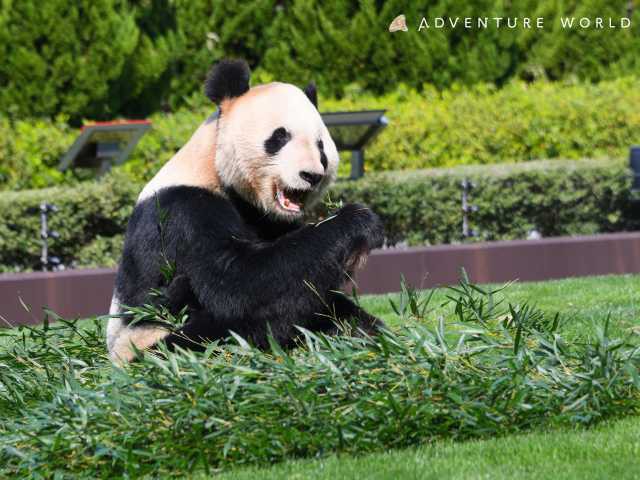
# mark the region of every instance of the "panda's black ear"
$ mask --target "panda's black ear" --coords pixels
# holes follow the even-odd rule
[[[250,70],[247,64],[244,60],[233,60],[223,60],[214,65],[209,72],[205,81],[205,93],[207,97],[215,103],[220,104],[224,99],[237,97],[242,95],[248,91],[250,87]]]
[[[316,85],[312,80],[303,90],[304,92],[309,99],[316,108],[317,110],[318,106],[317,93]]]

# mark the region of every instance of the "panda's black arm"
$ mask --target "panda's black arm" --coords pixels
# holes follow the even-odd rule
[[[185,231],[184,243],[190,246],[188,255],[182,256],[178,268],[188,274],[192,288],[201,305],[219,322],[233,322],[244,318],[256,322],[264,320],[313,318],[317,314],[327,311],[326,298],[329,291],[339,289],[345,281],[345,263],[352,252],[362,250],[364,242],[369,249],[380,245],[382,232],[377,217],[369,210],[357,205],[348,205],[334,218],[318,225],[308,225],[268,243],[258,241],[244,227],[240,218],[225,217],[225,234],[221,235],[221,224],[212,225],[200,224]]]

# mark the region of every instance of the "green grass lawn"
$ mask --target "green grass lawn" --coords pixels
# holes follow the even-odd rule
[[[592,429],[580,429],[568,431],[537,432],[486,440],[459,442],[442,441],[432,445],[355,457],[349,456],[334,456],[319,460],[288,461],[270,468],[249,468],[230,471],[220,476],[221,480],[279,479],[322,480],[355,479],[381,480],[412,479],[489,479],[493,480],[528,479],[637,479],[640,473],[640,422],[638,418],[629,418],[612,423],[608,423]],[[195,478],[207,478],[203,474]]]
[[[236,425],[228,431],[239,438],[238,448],[229,446],[229,461],[217,459],[226,471],[219,476],[225,479],[264,478],[541,478],[637,478],[640,471],[640,420],[635,416],[640,406],[636,389],[615,383],[617,376],[630,374],[612,362],[612,371],[593,377],[596,388],[612,381],[612,399],[596,395],[591,406],[579,406],[580,415],[607,410],[607,420],[587,429],[574,426],[592,421],[575,421],[563,411],[568,403],[556,395],[570,395],[574,371],[582,367],[572,359],[576,348],[611,348],[612,354],[620,352],[610,340],[598,344],[605,318],[610,314],[609,336],[629,339],[629,345],[638,345],[636,328],[640,331],[640,275],[626,275],[514,284],[495,296],[517,306],[533,305],[549,320],[559,311],[563,317],[556,332],[564,338],[566,352],[560,352],[557,374],[567,376],[553,380],[548,374],[555,362],[545,363],[540,378],[546,376],[541,388],[548,388],[554,412],[547,421],[535,421],[536,415],[518,407],[504,419],[505,429],[498,423],[483,423],[482,381],[487,380],[486,388],[493,388],[506,370],[500,363],[518,361],[513,351],[518,334],[511,325],[497,352],[505,351],[505,358],[486,371],[497,378],[482,379],[482,360],[474,364],[456,356],[454,345],[460,327],[450,297],[456,292],[438,289],[432,297],[427,315],[419,320],[409,314],[400,319],[389,302],[400,303],[399,294],[361,297],[362,306],[385,320],[392,330],[403,331],[408,324],[435,332],[430,348],[438,348],[438,321],[454,326],[442,339],[450,350],[435,356],[451,366],[441,368],[442,382],[456,382],[456,396],[465,394],[465,379],[469,379],[470,397],[445,403],[440,412],[470,416],[471,421],[452,437],[480,438],[455,441],[437,421],[430,426],[444,429],[422,446],[409,440],[395,443],[394,428],[399,438],[412,438],[411,431],[389,422],[371,441],[385,444],[363,443],[369,453],[358,455],[360,448],[339,447],[349,454],[318,450],[312,430],[322,439],[324,425],[336,416],[349,416],[352,409],[365,408],[362,418],[374,429],[386,420],[383,412],[405,408],[418,391],[405,386],[418,371],[408,364],[403,372],[402,358],[412,359],[413,353],[400,347],[388,363],[376,363],[374,370],[394,370],[401,378],[381,381],[375,372],[354,369],[373,390],[393,384],[400,405],[384,410],[386,397],[372,395],[361,404],[336,397],[342,404],[332,413],[330,403],[306,403],[305,382],[317,382],[322,392],[338,388],[332,382],[347,369],[330,350],[316,356],[304,354],[283,360],[279,354],[238,361],[238,370],[228,370],[220,360],[202,362],[210,370],[201,370],[199,357],[179,356],[159,363],[143,362],[118,375],[106,359],[101,338],[88,339],[92,346],[86,349],[75,334],[52,349],[40,349],[37,337],[27,342],[26,354],[2,357],[2,351],[19,337],[0,337],[0,463],[20,457],[24,461],[16,472],[49,476],[68,467],[77,474],[89,466],[93,476],[115,475],[111,465],[117,462],[144,462],[150,448],[169,459],[188,455],[193,446],[221,439],[204,440],[195,428],[202,419],[217,417],[215,425]],[[240,450],[252,446],[265,449],[260,464],[270,457],[286,459],[272,466],[237,466],[246,460]],[[242,374],[252,368],[267,372],[266,383],[243,383]],[[359,385],[357,378],[346,385],[345,395],[369,395],[367,384]],[[136,452],[129,460],[124,460],[114,441],[130,441]],[[280,443],[297,445],[300,440],[308,443],[301,453],[271,454],[282,451]],[[309,411],[285,427],[296,410],[286,410],[298,401]],[[268,429],[280,428],[275,446],[268,446],[261,435],[270,433]],[[192,470],[182,465],[151,475],[186,474]],[[217,410],[219,389],[223,389],[230,410]],[[534,360],[541,355],[535,335],[528,339]],[[261,390],[271,379],[283,383],[280,391]],[[298,370],[279,370],[290,360],[302,365]],[[501,335],[499,330],[491,330],[482,342],[490,342]],[[596,364],[582,368],[580,375],[591,375],[590,369],[599,369],[595,353]],[[162,445],[177,434],[185,444]],[[320,459],[287,459],[314,452]],[[0,464],[0,478],[15,472]],[[194,478],[210,477],[197,466]],[[356,351],[346,361],[363,361]],[[534,410],[537,392],[528,390]],[[40,444],[34,440],[33,430],[45,438]],[[505,394],[516,395],[519,389],[508,387]],[[374,350],[364,360],[378,361]],[[361,442],[359,433],[346,442]],[[49,457],[37,458],[41,451],[49,451]],[[229,390],[244,393],[229,397]],[[305,423],[306,415],[318,422]],[[159,384],[172,386],[158,391]],[[202,406],[209,395],[212,403]],[[296,381],[288,385],[288,374]],[[84,328],[88,336],[96,331]],[[431,399],[441,398],[437,391]]]

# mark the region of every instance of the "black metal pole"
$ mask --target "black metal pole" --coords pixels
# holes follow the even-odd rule
[[[41,227],[40,234],[42,246],[41,249],[41,258],[40,258],[42,269],[43,271],[47,271],[49,262],[48,255],[48,221],[47,214],[49,209],[47,203],[42,203],[40,206],[40,213]]]
[[[364,149],[358,150],[353,150],[351,160],[351,172],[350,179],[354,180],[360,178],[364,175]]]
[[[470,192],[475,186],[472,182],[465,178],[461,183],[462,194],[461,195],[462,224],[462,240],[464,241],[469,238],[476,236],[476,232],[470,228],[470,221],[469,217],[470,213],[476,212],[479,208],[475,205],[471,204],[469,198]]]
[[[462,198],[461,198],[463,217],[462,230],[462,234],[463,240],[469,237],[469,230],[468,207],[468,180],[463,180],[462,185]]]
[[[59,233],[49,229],[48,222],[48,214],[58,212],[57,206],[44,202],[40,204],[40,214],[41,226],[40,230],[41,246],[41,255],[40,259],[43,271],[48,271],[50,266],[55,270],[62,268],[61,262],[59,258],[54,256],[49,256],[49,246],[48,242],[50,237],[54,239],[59,238]]]
[[[632,186],[632,190],[636,191],[640,190],[640,146],[632,146],[630,149],[630,153],[629,162],[634,176]]]

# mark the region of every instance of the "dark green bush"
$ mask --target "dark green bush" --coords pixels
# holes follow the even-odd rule
[[[169,40],[159,35],[152,39],[139,29],[133,7],[125,0],[83,0],[72,2],[61,0],[48,0],[44,2],[34,1],[2,2],[0,8],[0,111],[13,117],[36,116],[51,116],[63,113],[76,120],[84,118],[108,118],[119,114],[130,113],[128,107],[131,102],[136,103],[146,88],[155,87],[155,82],[168,67],[169,54],[172,50]],[[138,102],[139,114],[144,114],[160,106],[157,102],[143,106]]]
[[[640,10],[637,3],[623,0],[572,0],[566,1],[549,0],[535,3],[535,8],[530,9],[538,16],[545,17],[545,31],[525,32],[520,35],[518,48],[523,55],[516,69],[518,75],[522,78],[534,78],[542,76],[553,80],[563,78],[579,78],[589,80],[599,80],[637,72],[640,65],[640,41],[637,35],[637,26],[640,21]],[[585,17],[591,19],[591,28],[561,28],[560,17],[575,17],[577,23],[580,18]],[[620,29],[618,21],[619,17],[628,17],[632,20],[630,28]],[[602,17],[607,28],[593,28],[595,17]],[[618,26],[614,29],[608,28],[609,17]]]
[[[639,66],[640,41],[632,28],[600,29],[562,29],[559,17],[602,17],[615,19],[632,15],[632,26],[640,22],[640,11],[626,0],[544,1],[522,0],[511,2],[488,0],[475,0],[464,2],[445,0],[406,2],[394,0],[382,2],[337,0],[326,2],[298,0],[276,14],[270,32],[272,40],[260,66],[289,82],[302,83],[312,74],[324,88],[334,94],[341,94],[349,83],[356,83],[375,93],[387,92],[400,81],[417,88],[426,83],[445,89],[457,83],[469,85],[486,81],[499,85],[512,78],[532,79],[539,78],[576,78],[598,80],[636,72]],[[475,17],[502,18],[545,17],[544,29],[508,28],[475,28]],[[460,17],[460,25],[465,17],[474,18],[474,28],[434,28],[435,17]],[[401,12],[406,15],[409,32],[390,34],[385,30],[393,18]],[[424,16],[431,27],[417,31]],[[332,68],[326,68],[328,58]]]
[[[448,87],[455,83],[472,84],[478,82],[501,82],[513,75],[519,60],[518,42],[523,32],[519,30],[433,28],[434,17],[453,15],[464,17],[486,16],[490,17],[523,16],[535,9],[533,1],[499,2],[492,0],[476,0],[464,3],[445,0],[410,2],[391,1],[379,2],[368,0],[357,2],[342,0],[323,2],[298,0],[275,15],[270,33],[273,40],[266,51],[261,65],[267,70],[292,83],[304,83],[313,75],[323,90],[340,96],[348,84],[355,83],[370,91],[378,93],[387,92],[400,82],[416,87],[429,83],[441,88]],[[400,12],[406,15],[409,32],[391,34],[386,30],[389,24]],[[422,16],[427,18],[432,28],[418,31]]]
[[[419,90],[426,83],[442,89],[461,84],[489,83],[502,85],[514,77],[527,80],[546,78],[553,80],[571,78],[597,81],[635,73],[640,65],[640,40],[634,27],[640,22],[640,10],[629,0],[514,1],[478,0],[463,2],[444,0],[409,2],[396,0],[355,2],[347,0],[227,0],[218,3],[207,0],[107,0],[71,2],[24,0],[0,3],[0,111],[11,116],[52,116],[64,113],[77,122],[83,118],[101,119],[119,115],[138,116],[187,104],[190,97],[201,91],[201,83],[211,63],[224,57],[244,57],[262,75],[301,84],[315,78],[324,94],[341,95],[354,83],[375,94],[394,90],[399,81]],[[433,28],[434,17],[545,17],[545,29],[507,28]],[[631,15],[633,29],[560,29],[560,16],[618,17]],[[386,28],[397,14],[405,13],[411,31],[392,34]],[[423,16],[431,23],[431,28],[417,31]]]
[[[402,87],[391,93],[378,98],[355,90],[341,100],[321,99],[322,111],[386,108],[390,124],[366,150],[366,171],[413,169],[465,164],[515,162],[544,158],[623,157],[630,145],[639,142],[640,118],[637,107],[640,103],[640,78],[632,77],[593,85],[583,84],[538,82],[531,84],[516,82],[497,90],[489,86],[479,86],[469,89],[455,89],[439,93],[433,89],[426,89],[421,93]],[[57,121],[11,121],[0,118],[0,189],[34,188],[76,181],[73,175],[61,175],[56,168],[63,153],[71,144],[77,132],[70,129],[62,118]],[[172,114],[157,114],[151,117],[153,128],[141,141],[129,162],[121,168],[134,180],[141,182],[149,179],[189,138],[198,125],[213,111],[213,106],[202,95],[199,101]]]
[[[480,240],[491,240],[525,238],[530,230],[536,229],[544,236],[584,234],[639,229],[640,221],[634,212],[630,190],[630,174],[622,160],[596,160],[531,162],[527,164],[370,174],[355,182],[338,182],[330,192],[332,200],[364,203],[380,214],[384,221],[388,239],[391,244],[405,240],[412,244],[456,243],[461,238],[460,183],[465,177],[477,184],[471,195],[472,202],[478,205],[479,211],[471,216],[472,227],[478,231]],[[62,257],[64,264],[82,266],[112,266],[117,262],[122,246],[122,234],[142,184],[129,182],[122,174],[112,174],[101,182],[85,183],[72,188],[59,187],[32,191],[0,193],[0,272],[39,268],[38,204],[45,200],[56,204],[61,211],[51,216],[51,227],[62,235],[50,245],[52,253]],[[323,215],[321,206],[316,214]]]
[[[173,53],[173,60],[167,76],[166,101],[171,108],[184,106],[192,95],[200,95],[202,91],[202,84],[207,71],[213,62],[224,57],[234,57],[246,59],[252,68],[259,65],[265,50],[270,43],[269,31],[274,10],[282,7],[283,2],[274,0],[226,0],[222,2],[212,2],[208,0],[176,0],[164,9],[175,29],[177,49]]]
[[[519,164],[371,174],[358,181],[338,183],[332,190],[332,200],[358,201],[370,206],[384,219],[387,236],[391,243],[406,240],[411,244],[429,244],[454,243],[461,239],[461,181],[466,178],[476,184],[470,195],[472,203],[478,206],[478,212],[471,214],[471,226],[478,231],[478,240],[493,240],[526,238],[529,231],[536,230],[546,237],[640,229],[640,222],[632,207],[631,178],[625,162],[617,160],[581,160],[577,161],[544,161]]]
[[[108,243],[110,238],[120,239],[133,208],[140,186],[127,181],[118,175],[112,175],[100,182],[88,182],[71,188],[59,187],[39,190],[16,192],[3,192],[0,197],[0,271],[12,271],[39,268],[40,242],[39,232],[40,222],[38,206],[41,202],[46,201],[54,204],[59,208],[59,212],[51,214],[49,224],[50,228],[59,232],[60,238],[51,241],[51,254],[61,257],[65,264],[70,265],[75,259],[80,266],[113,265],[119,256],[121,244]],[[100,237],[104,237],[102,246],[96,245]],[[110,258],[105,257],[104,252],[111,252]]]

